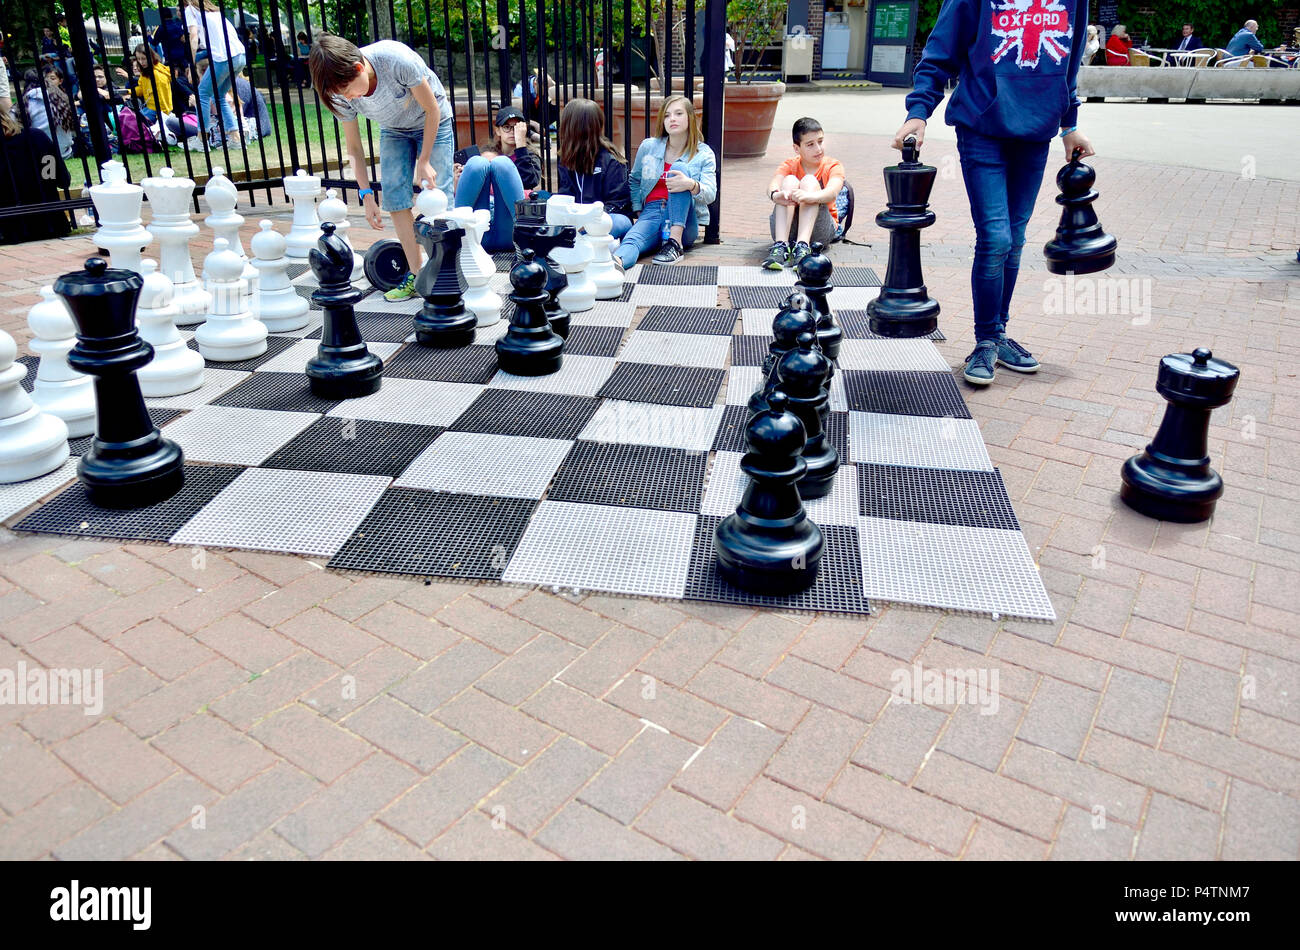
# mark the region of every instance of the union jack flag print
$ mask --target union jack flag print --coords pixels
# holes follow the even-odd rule
[[[1013,48],[1017,50],[1016,63],[1019,67],[1037,68],[1040,54],[1044,50],[1057,63],[1068,57],[1071,32],[1068,10],[1058,0],[1009,0],[1005,3],[993,5],[992,32],[1003,39],[992,55],[993,62],[1000,62]],[[1063,38],[1066,43],[1057,42]]]

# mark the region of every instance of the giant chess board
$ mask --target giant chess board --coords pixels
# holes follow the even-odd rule
[[[91,506],[75,476],[75,458],[43,479],[0,487],[0,519],[58,491],[15,524],[18,531],[298,553],[327,558],[330,568],[436,577],[479,578],[584,590],[863,614],[877,601],[1050,620],[1056,618],[1007,495],[949,367],[931,340],[885,340],[871,335],[864,310],[880,283],[869,267],[838,267],[829,299],[845,337],[832,385],[828,431],[843,460],[832,493],[805,506],[827,538],[821,573],[813,588],[791,597],[755,596],[729,587],[714,571],[713,529],[741,500],[744,405],[758,384],[773,317],[795,277],[741,267],[694,266],[687,261],[674,266],[641,265],[629,270],[622,297],[573,316],[562,369],[549,377],[516,377],[498,371],[493,342],[507,330],[507,319],[478,331],[474,345],[456,350],[431,350],[414,343],[412,320],[422,300],[391,304],[372,291],[357,307],[361,333],[385,363],[383,388],[367,398],[331,402],[313,397],[303,370],[321,335],[320,313],[299,332],[270,336],[266,354],[241,363],[207,363],[204,387],[186,395],[147,400],[156,424],[185,450],[187,484],[174,498],[140,510],[111,511]],[[314,278],[301,263],[288,271],[299,293],[310,296]],[[507,294],[509,255],[497,255],[493,289]],[[72,441],[74,456],[89,449],[89,437]]]

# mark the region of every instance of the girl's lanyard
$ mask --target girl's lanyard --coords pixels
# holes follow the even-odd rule
[[[578,200],[577,198],[579,204],[585,203],[584,194],[585,196],[585,180],[584,176],[575,172],[575,176],[578,182],[579,187]]]

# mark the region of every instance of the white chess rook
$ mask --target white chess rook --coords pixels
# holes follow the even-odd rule
[[[26,374],[25,365],[16,363],[17,349],[15,341],[8,333],[0,330],[0,483],[11,483],[35,478],[55,470],[69,458],[67,427],[61,419],[40,409],[22,388],[21,383]]]
[[[244,304],[250,308],[256,300],[258,271],[253,267],[243,247],[239,230],[245,219],[234,210],[238,200],[238,192],[233,182],[225,176],[223,167],[213,167],[213,174],[205,186],[204,198],[211,212],[204,221],[213,231],[216,238],[224,239],[229,249],[241,259],[245,292],[251,299]]]
[[[587,269],[587,273],[596,289],[596,300],[608,300],[620,298],[624,289],[624,275],[615,265],[612,258],[612,251],[619,243],[609,235],[613,226],[611,216],[603,210],[601,201],[594,204],[602,206],[602,213],[588,225],[586,233],[578,238],[586,242],[593,255],[592,262]]]
[[[286,238],[274,229],[271,221],[263,220],[259,223],[260,231],[249,241],[254,256],[251,264],[259,271],[259,290],[255,313],[270,333],[279,333],[300,329],[310,322],[309,302],[295,291],[286,273],[289,260],[286,256],[287,244]]]
[[[204,359],[200,354],[189,348],[174,324],[175,306],[171,281],[157,269],[154,261],[146,258],[142,263],[143,287],[137,307],[137,323],[140,336],[154,348],[154,358],[137,372],[142,392],[145,397],[166,397],[194,391],[204,384]]]
[[[321,192],[321,179],[299,168],[295,175],[283,177],[284,190],[293,203],[293,220],[287,239],[286,255],[292,259],[306,259],[311,248],[315,247],[320,235],[319,221],[317,217],[316,200]]]
[[[592,310],[596,299],[596,287],[587,273],[587,268],[592,259],[591,248],[580,237],[573,248],[556,247],[550,255],[566,272],[568,284],[557,296],[558,304],[570,314]],[[603,213],[603,204],[577,205],[571,195],[553,195],[547,202],[547,223],[555,225],[570,225],[580,230],[586,227]]]
[[[189,246],[190,240],[200,232],[200,227],[191,220],[190,205],[195,185],[192,179],[175,176],[173,169],[164,166],[157,177],[146,178],[142,183],[152,211],[149,229],[159,244],[159,271],[173,282],[174,290],[172,301],[177,312],[175,321],[178,325],[189,326],[201,321],[211,302],[194,272]]]
[[[143,249],[153,240],[153,235],[141,225],[141,208],[145,190],[139,185],[126,182],[126,167],[116,161],[108,161],[101,166],[104,182],[89,188],[90,194],[101,224],[95,236],[96,244],[110,252],[112,267],[139,272]]]
[[[326,198],[318,206],[318,215],[322,223],[327,222],[334,223],[336,234],[351,248],[351,244],[347,233],[349,226],[347,206],[344,200],[340,199],[334,189],[329,189],[326,193]],[[364,259],[354,251],[353,256],[354,262],[350,280],[355,282],[365,279],[364,266]]]
[[[482,248],[481,239],[490,226],[490,212],[486,209],[456,208],[446,213],[446,217],[461,225],[466,233],[460,256],[460,265],[468,286],[463,296],[464,306],[475,314],[478,326],[494,325],[501,318],[502,298],[487,285],[495,274],[495,264],[491,256]]]
[[[67,427],[69,438],[91,435],[95,431],[96,409],[93,378],[70,368],[66,355],[76,343],[74,322],[62,299],[48,285],[40,289],[42,300],[32,307],[28,316],[28,324],[34,335],[28,346],[39,358],[36,378],[31,396],[32,401],[43,410],[63,420]]]
[[[205,286],[212,296],[213,302],[206,321],[194,334],[201,354],[205,359],[221,362],[241,361],[261,355],[267,348],[267,328],[247,310],[246,281],[242,278],[243,264],[223,238],[214,240],[214,249],[204,261]]]

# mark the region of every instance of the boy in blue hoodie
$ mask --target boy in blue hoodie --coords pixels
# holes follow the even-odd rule
[[[945,0],[914,75],[914,90],[906,97],[907,119],[896,135],[892,146],[901,150],[905,136],[915,135],[918,146],[923,142],[926,121],[943,99],[946,82],[955,76],[959,81],[946,110],[946,123],[955,126],[960,160],[976,231],[972,284],[976,346],[966,361],[962,375],[970,383],[983,386],[993,382],[996,364],[1021,373],[1037,372],[1040,363],[1005,332],[1027,226],[1039,190],[1052,137],[1062,137],[1067,161],[1076,147],[1084,157],[1096,154],[1088,140],[1077,128],[1077,75],[1086,41],[1089,0]]]

